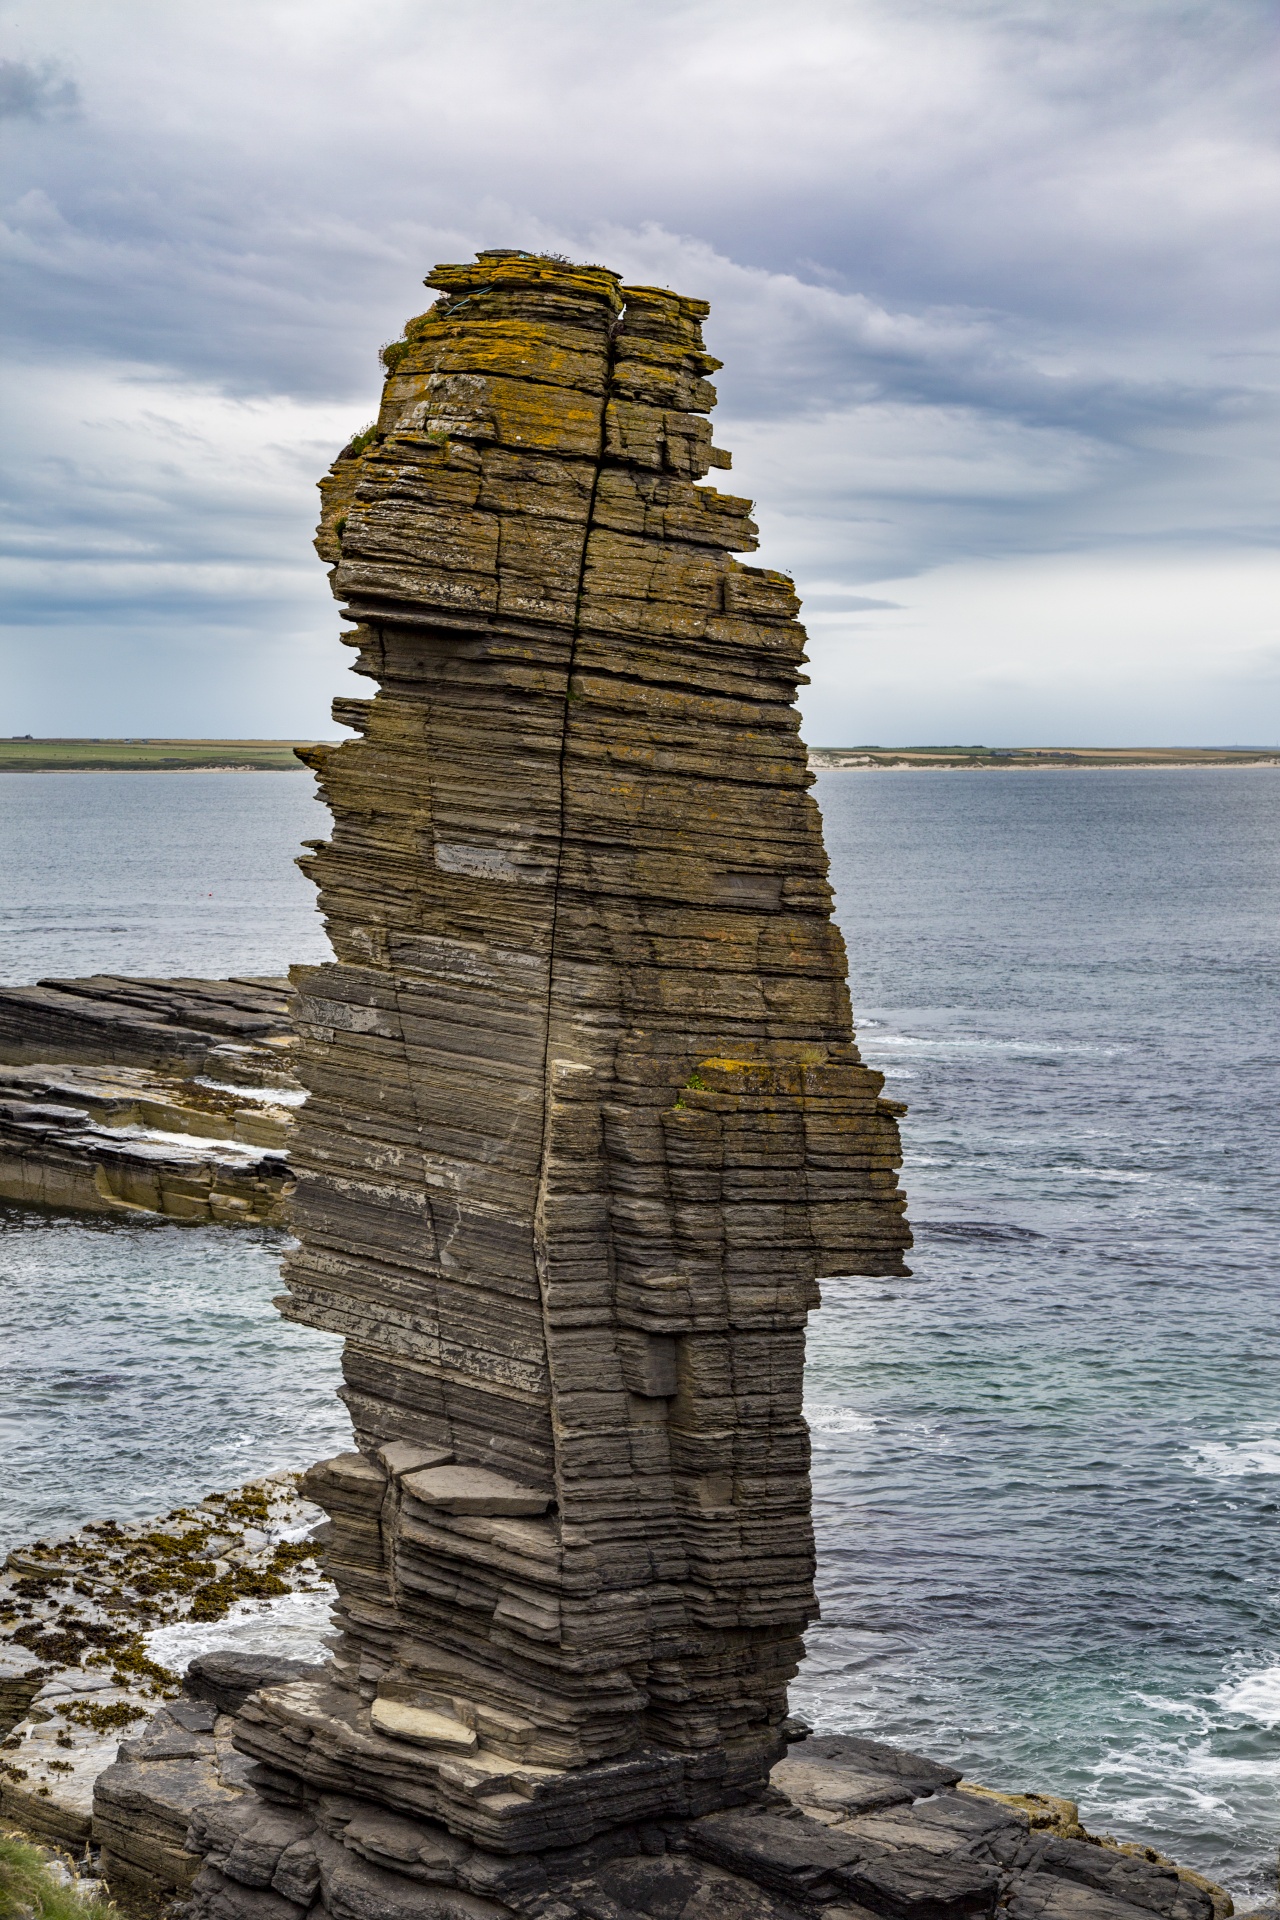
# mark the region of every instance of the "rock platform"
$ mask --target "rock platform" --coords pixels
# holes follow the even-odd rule
[[[651,1820],[529,1856],[495,1852],[458,1839],[447,1827],[342,1792],[296,1795],[236,1751],[256,1696],[246,1691],[238,1720],[225,1716],[231,1688],[216,1686],[219,1655],[194,1664],[180,1699],[169,1702],[99,1779],[94,1822],[103,1872],[114,1886],[188,1891],[195,1912],[268,1920],[301,1920],[317,1906],[346,1920],[792,1920],[982,1920],[1000,1913],[1023,1920],[1224,1920],[1233,1912],[1229,1895],[1148,1850],[1087,1836],[1071,1802],[996,1793],[964,1783],[956,1770],[874,1740],[850,1736],[807,1738],[790,1746],[756,1805],[690,1820]]]
[[[297,1107],[305,1096],[289,1069],[295,1040],[287,1024],[288,982],[272,979],[204,981],[95,976],[0,990],[0,1201],[80,1211],[160,1215],[197,1224],[252,1225],[281,1224],[292,1185],[286,1151]]]
[[[294,1045],[288,1007],[289,983],[284,978],[257,976],[220,980],[103,975],[44,979],[32,986],[0,986],[0,1063],[12,1065],[66,1064],[135,1066],[182,1077],[202,1074],[249,1084],[278,1084]]]
[[[211,1627],[247,1604],[272,1603],[289,1594],[328,1593],[317,1567],[314,1533],[324,1516],[299,1494],[296,1475],[276,1475],[144,1522],[96,1522],[61,1540],[11,1550],[0,1583],[0,1815],[41,1839],[80,1849],[91,1838],[94,1782],[114,1759],[122,1734],[145,1727],[162,1701],[178,1694],[183,1677],[153,1654],[150,1635],[176,1626]]]
[[[147,1656],[147,1634],[159,1625],[208,1620],[214,1638],[238,1599],[276,1605],[280,1592],[326,1591],[315,1569],[317,1508],[298,1496],[296,1476],[277,1475],[144,1523],[89,1525],[67,1539],[14,1550],[0,1581],[0,1817],[94,1866],[118,1897],[248,1920],[302,1920],[319,1909],[352,1920],[863,1920],[969,1920],[1007,1912],[1015,1920],[1227,1920],[1232,1902],[1221,1890],[1144,1848],[1088,1836],[1072,1802],[1037,1794],[1001,1794],[962,1780],[955,1768],[857,1735],[812,1737],[790,1722],[788,1748],[752,1804],[699,1818],[622,1823],[529,1856],[461,1841],[446,1825],[346,1792],[307,1791],[255,1759],[254,1733],[267,1695],[330,1684],[333,1668],[227,1644],[192,1659],[183,1678]]]

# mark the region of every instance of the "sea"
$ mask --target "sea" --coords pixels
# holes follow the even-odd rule
[[[863,1053],[906,1105],[904,1174],[916,1239],[907,1280],[829,1279],[810,1330],[808,1372],[821,1607],[792,1705],[820,1731],[865,1731],[951,1761],[990,1786],[1070,1795],[1092,1831],[1147,1843],[1225,1884],[1243,1907],[1274,1893],[1280,1828],[1280,1328],[1277,1324],[1280,771],[1196,769],[825,773],[817,780]],[[139,1516],[271,1467],[302,1464],[347,1442],[333,1339],[279,1322],[271,1306],[282,1235],[11,1211],[0,1217],[7,1339],[0,1353],[0,1535],[28,1540],[107,1513]],[[10,982],[92,971],[210,974],[273,972],[328,952],[309,887],[291,864],[299,842],[326,830],[305,773],[0,774],[0,976]]]

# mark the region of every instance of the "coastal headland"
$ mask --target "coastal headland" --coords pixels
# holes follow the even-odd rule
[[[301,771],[302,765],[294,750],[314,743],[298,740],[138,738],[38,738],[28,735],[0,739],[0,772],[101,771]]]

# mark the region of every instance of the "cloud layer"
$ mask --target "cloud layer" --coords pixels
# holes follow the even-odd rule
[[[716,438],[736,451],[732,485],[757,499],[764,561],[794,571],[814,636],[807,730],[814,742],[946,738],[1280,739],[1275,602],[1277,153],[1274,14],[1261,0],[1096,0],[1068,10],[1049,0],[610,0],[473,0],[465,9],[431,0],[227,0],[197,10],[154,0],[17,0],[0,75],[8,359],[14,375],[3,564],[12,724],[0,732],[325,732],[328,700],[347,680],[322,572],[308,549],[316,475],[377,402],[376,347],[427,301],[419,282],[431,263],[499,243],[552,248],[711,299],[711,347],[725,360]]]

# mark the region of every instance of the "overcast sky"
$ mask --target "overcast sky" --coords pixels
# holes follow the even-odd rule
[[[318,474],[377,406],[377,348],[429,302],[422,274],[492,244],[556,250],[711,300],[708,345],[724,360],[715,435],[736,457],[718,483],[756,499],[764,562],[794,572],[812,642],[805,734],[813,744],[1280,742],[1280,561],[1276,552],[1280,47],[1275,0],[464,0],[20,0],[0,5],[7,398],[1,733],[330,735],[329,698],[353,690],[323,569],[310,550]]]

